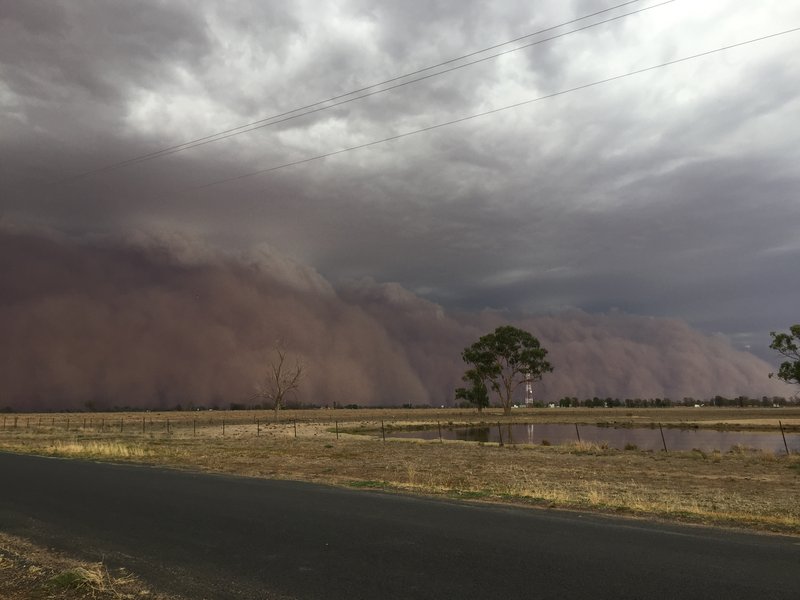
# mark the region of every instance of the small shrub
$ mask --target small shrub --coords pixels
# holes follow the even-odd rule
[[[551,442],[549,440],[545,439],[544,438],[541,442],[541,445],[544,446],[551,446]]]
[[[624,450],[629,451],[634,451],[638,450],[638,446],[635,444],[629,442],[629,443],[625,443]]]

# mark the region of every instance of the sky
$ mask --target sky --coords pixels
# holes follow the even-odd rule
[[[611,78],[800,27],[800,4],[782,1],[629,2],[599,1],[430,1],[164,2],[0,0],[0,223],[4,232],[67,240],[110,258],[112,245],[164,246],[195,265],[200,256],[262,256],[345,299],[348,290],[392,285],[449,316],[493,313],[520,320],[581,313],[593,318],[663,319],[773,363],[768,334],[799,321],[800,207],[800,30],[599,84]],[[127,161],[260,120],[263,127],[150,160]],[[20,287],[27,256],[9,254],[4,288]],[[70,256],[92,261],[92,253],[75,250]],[[287,111],[310,106],[317,111],[304,115]]]

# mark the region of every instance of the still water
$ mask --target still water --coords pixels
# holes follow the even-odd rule
[[[457,428],[441,428],[442,439],[482,442],[499,442],[501,434],[503,443],[528,444],[541,444],[546,441],[554,445],[573,442],[579,440],[601,444],[605,443],[614,448],[623,449],[628,445],[633,445],[642,450],[663,450],[665,443],[668,450],[680,451],[698,449],[706,452],[716,450],[726,452],[736,446],[775,452],[785,452],[783,439],[777,427],[775,432],[750,432],[663,428],[663,442],[659,428],[625,428],[599,427],[595,425],[579,425],[577,433],[574,424],[508,424],[499,426],[484,426]],[[391,432],[393,437],[425,439],[439,439],[439,429],[415,431]],[[800,433],[786,433],[786,441],[791,452],[800,452]]]

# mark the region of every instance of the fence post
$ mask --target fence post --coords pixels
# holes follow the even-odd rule
[[[382,438],[385,443],[386,440],[385,433],[384,422],[385,421],[381,420],[381,426]]]
[[[196,436],[196,419],[197,418],[193,419],[193,436]]]
[[[69,431],[69,417],[67,417],[66,422],[66,428],[65,426],[66,431]],[[16,426],[16,417],[15,419],[15,428]]]
[[[167,434],[170,434],[170,422],[168,417],[166,420],[166,424]]]
[[[498,421],[497,425],[499,436],[499,446],[504,446],[503,438],[502,433],[501,427],[499,422]]]
[[[294,437],[296,440],[297,436],[297,425],[296,420],[297,419],[293,420],[294,432]]]
[[[225,421],[226,420],[222,419],[222,434],[224,437],[225,433]]]
[[[335,420],[335,426],[336,438],[338,441],[339,437],[338,421],[338,419],[336,422]]]
[[[659,423],[659,428],[665,453],[669,454],[668,453],[668,451],[663,432],[663,429],[661,423]]]
[[[146,417],[143,416],[142,419],[142,434],[145,434],[146,430]]]
[[[576,435],[577,435],[578,443],[581,443],[581,440],[578,425],[579,424],[575,423]]]
[[[440,421],[437,421],[438,430],[440,443],[443,443],[442,434],[441,425]]]
[[[124,432],[123,431],[123,419],[121,416],[120,421],[120,433]]]
[[[256,418],[255,421],[256,421],[257,429],[257,437],[261,436],[260,435],[260,420]]]
[[[779,425],[781,432],[785,448],[785,449],[788,456],[790,454],[785,436],[784,429],[783,429],[781,421],[779,419]]]

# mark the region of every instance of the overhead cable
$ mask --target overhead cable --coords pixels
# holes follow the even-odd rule
[[[433,70],[531,37],[545,33],[636,3],[642,0],[629,0],[629,1],[500,43],[426,67],[303,106],[241,125],[171,146],[106,165],[64,178],[53,183],[64,183],[171,155],[180,152],[226,139],[316,113],[441,75],[501,56],[621,19],[677,1],[668,0],[566,32],[485,57],[406,81],[401,80]],[[395,85],[376,90],[374,89],[391,83]]]
[[[718,53],[800,31],[800,27],[790,29],[759,37],[680,58],[592,82],[501,107],[447,121],[422,128],[405,132],[377,140],[305,158],[223,179],[213,181],[191,188],[195,190],[204,189],[302,164],[313,162],[326,158],[427,132],[482,117],[552,98],[641,74],[662,68],[697,59]]]

